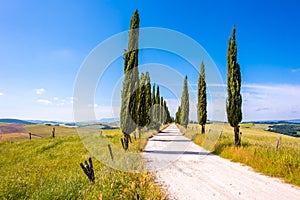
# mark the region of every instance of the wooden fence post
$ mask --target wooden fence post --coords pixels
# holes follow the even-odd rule
[[[278,139],[276,146],[276,150],[277,152],[280,148],[281,142],[281,136],[279,136]]]
[[[55,128],[53,128],[52,131],[52,136],[54,139],[55,135]]]
[[[111,146],[112,145],[108,144],[108,147],[111,158],[112,161],[114,161],[114,158]]]
[[[84,172],[86,174],[90,181],[94,183],[95,179],[93,166],[92,161],[92,159],[90,158],[88,159],[89,163],[86,161],[85,160],[85,165],[82,164],[84,163],[80,163],[80,165]]]
[[[32,135],[30,131],[29,133],[29,138],[31,141],[31,135]]]

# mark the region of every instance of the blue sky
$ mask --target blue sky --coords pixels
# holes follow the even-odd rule
[[[71,1],[66,0],[34,1],[2,0],[0,4],[0,101],[1,108],[0,118],[43,119],[73,121],[72,105],[74,101],[73,95],[74,83],[83,61],[96,46],[110,37],[129,28],[129,22],[135,9],[140,10],[140,27],[159,27],[171,29],[182,33],[192,38],[204,47],[217,66],[225,83],[226,77],[226,64],[227,42],[234,24],[237,26],[238,58],[242,71],[243,91],[243,108],[244,120],[283,119],[291,119],[300,118],[300,37],[300,15],[299,11],[300,4],[297,0],[285,1],[274,0],[270,1],[225,1],[221,0],[211,1],[194,0],[190,1],[127,0]],[[117,112],[118,107],[113,108],[109,92],[121,78],[123,68],[122,57],[113,63],[111,69],[111,76],[104,82],[100,81],[96,93],[94,106],[97,118],[110,117]],[[149,51],[141,51],[140,58],[140,64],[154,63],[162,63],[180,72],[184,77],[186,62],[164,52]],[[179,101],[165,91],[172,115],[176,110]],[[197,74],[189,74],[189,81],[193,90],[197,80]],[[191,119],[195,118],[193,106],[191,112]],[[220,109],[225,107],[219,102]]]

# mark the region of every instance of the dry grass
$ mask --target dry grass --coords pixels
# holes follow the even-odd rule
[[[240,147],[234,146],[233,128],[226,123],[223,128],[222,136],[216,141],[212,148],[210,148],[211,146],[206,144],[208,140],[209,134],[194,134],[193,141],[197,144],[205,147],[221,157],[229,159],[235,162],[239,162],[252,167],[255,170],[270,176],[282,178],[285,181],[300,186],[300,139],[266,131],[269,125],[246,124],[241,126],[242,138],[242,142]],[[190,125],[186,132],[186,137],[192,138],[193,134],[192,127],[198,125]],[[279,151],[275,150],[279,135],[281,138],[281,145]]]

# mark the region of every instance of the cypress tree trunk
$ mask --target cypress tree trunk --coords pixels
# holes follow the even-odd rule
[[[239,127],[240,126],[235,126],[234,129],[235,143],[235,145],[240,146],[241,142],[240,134]]]
[[[201,125],[201,134],[204,134],[205,132],[205,125]]]

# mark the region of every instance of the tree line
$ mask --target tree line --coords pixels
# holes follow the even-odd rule
[[[130,29],[128,37],[128,47],[124,54],[124,79],[122,91],[122,97],[120,115],[120,126],[124,137],[121,141],[124,148],[126,151],[128,148],[128,144],[131,140],[130,135],[133,132],[137,131],[140,138],[141,136],[141,128],[145,127],[157,129],[163,124],[168,123],[172,121],[168,107],[166,102],[160,94],[160,90],[158,84],[157,86],[153,85],[151,91],[151,84],[150,75],[148,72],[139,74],[138,69],[138,52],[139,24],[140,20],[138,10],[135,10],[130,23]]]
[[[152,91],[151,88],[151,84],[149,72],[143,73],[139,76],[138,67],[138,50],[139,24],[140,20],[138,11],[136,9],[130,23],[130,29],[128,39],[128,47],[124,54],[124,79],[122,93],[122,98],[120,116],[120,124],[124,137],[122,143],[126,142],[128,147],[128,141],[130,141],[130,134],[136,130],[137,130],[140,137],[140,129],[145,126],[153,128],[158,128],[161,124],[173,122],[166,102],[160,94],[159,86],[152,85]],[[241,75],[239,63],[237,61],[237,47],[235,35],[236,31],[236,27],[234,25],[231,36],[228,40],[227,63],[227,91],[226,110],[228,122],[234,129],[234,140],[236,145],[240,145],[241,141],[239,128],[239,124],[242,120],[242,114],[241,79]],[[205,65],[203,61],[200,66],[200,72],[198,80],[198,85],[197,94],[198,98],[197,105],[197,113],[198,123],[201,128],[201,133],[205,134],[205,127],[207,120],[207,99],[205,73]],[[189,103],[188,78],[189,77],[185,76],[180,104],[175,116],[175,122],[187,127],[189,120]]]

